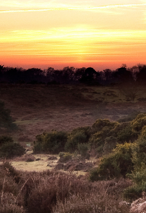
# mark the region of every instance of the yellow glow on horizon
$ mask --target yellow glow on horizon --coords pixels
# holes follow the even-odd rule
[[[95,0],[91,1],[87,1],[83,4],[81,4],[82,0],[78,1],[62,0],[64,1],[52,0],[31,0],[33,1],[25,0],[6,0],[0,3],[0,30],[0,64],[6,63],[17,64],[35,64],[42,64],[42,66],[46,66],[47,62],[55,64],[67,64],[71,66],[74,64],[89,64],[108,63],[133,63],[133,64],[146,62],[146,12],[146,0],[123,0],[123,5],[121,0],[120,0],[118,5],[116,0],[103,0],[104,5],[101,5],[101,2]]]

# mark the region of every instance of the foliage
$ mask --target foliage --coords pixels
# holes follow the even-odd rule
[[[85,143],[79,143],[78,146],[78,150],[80,155],[81,153],[81,157],[86,159],[90,159],[88,158],[90,157],[88,152],[89,150],[89,144]]]
[[[60,152],[59,154],[60,160],[59,158],[59,162],[63,162],[64,163],[72,159],[72,154],[65,152]]]
[[[1,146],[6,143],[13,143],[14,142],[12,137],[6,136],[0,136],[0,146]]]
[[[146,113],[142,113],[138,114],[136,118],[131,122],[132,124],[133,131],[136,131],[134,132],[139,133],[142,129],[144,125],[145,127],[146,123]]]
[[[132,143],[138,137],[138,133],[137,133],[132,130],[132,126],[130,122],[119,123],[117,122],[111,122],[108,120],[103,120],[99,119],[93,125],[91,130],[92,134],[90,138],[90,141],[91,147],[97,150],[100,150],[100,153],[103,154],[111,152],[113,148],[115,148],[117,143],[122,143],[131,141]]]
[[[145,164],[146,166],[146,127],[145,125],[142,129],[141,134],[140,134],[138,139],[133,147],[133,162],[137,168],[141,167],[141,164]]]
[[[108,130],[112,129],[116,124],[116,122],[110,122],[109,120],[105,119],[100,119],[96,120],[96,122],[92,125],[92,129],[91,130],[92,134],[98,132],[105,129],[104,128],[104,127],[108,128]]]
[[[6,128],[10,130],[13,130],[17,128],[16,124],[14,124],[12,117],[10,115],[10,110],[6,109],[5,106],[4,102],[1,102],[0,100],[0,128]]]
[[[106,156],[102,158],[98,168],[94,169],[90,172],[90,177],[89,177],[91,181],[101,180],[106,179],[111,179],[113,178],[122,176],[125,177],[128,172],[132,171],[133,167],[132,156],[132,148],[133,144],[129,143],[124,143],[126,144],[118,144],[116,148],[113,151],[113,152]]]
[[[64,147],[67,140],[67,133],[60,131],[61,132],[53,131],[52,132],[46,133],[40,134],[42,135],[37,135],[36,137],[36,141],[34,143],[34,150],[33,148],[34,153],[41,153],[39,152],[50,153],[57,154],[61,151],[64,151]]]
[[[89,139],[90,135],[90,128],[88,127],[82,127],[80,128],[74,129],[68,136],[67,142],[65,146],[65,150],[70,152],[74,152],[77,149],[78,145],[78,144],[83,143],[87,143]]]
[[[138,169],[134,170],[131,174],[127,174],[127,178],[128,177],[133,180],[133,185],[124,190],[124,197],[130,200],[135,200],[139,198],[140,197],[142,197],[143,192],[146,192],[146,170],[145,165],[143,165]]]
[[[7,158],[12,158],[14,157],[23,155],[25,153],[25,149],[20,145],[21,144],[8,142],[4,144],[0,147],[0,157]]]

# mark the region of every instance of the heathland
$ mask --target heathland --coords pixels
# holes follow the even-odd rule
[[[144,82],[144,74],[142,78],[139,73],[144,73],[145,66],[139,66],[137,71],[133,73],[125,67],[119,68],[115,73],[114,78],[110,71],[105,71],[106,75],[96,78],[95,73],[91,68],[84,70],[82,77],[79,82],[74,80],[61,82],[14,82],[14,79],[8,77],[8,73],[9,69],[1,66],[0,79],[0,154],[1,161],[0,170],[0,213],[45,213],[49,212],[56,213],[74,213],[78,212],[83,213],[89,212],[104,213],[128,213],[130,210],[130,204],[120,206],[120,202],[124,200],[130,203],[134,200],[145,196],[146,186],[145,182],[146,178],[146,156],[145,152],[146,148],[146,88]],[[93,75],[88,75],[90,70]]]

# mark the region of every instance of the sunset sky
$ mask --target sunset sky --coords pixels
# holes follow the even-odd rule
[[[83,67],[91,66],[97,70],[108,68],[116,68],[126,63],[129,67],[139,64],[146,64],[146,0],[76,0],[0,0],[0,64],[7,66],[24,67],[22,68],[32,67],[49,68],[47,67],[62,68],[66,66]]]

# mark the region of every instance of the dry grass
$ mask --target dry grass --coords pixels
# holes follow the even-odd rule
[[[70,131],[75,128],[83,126],[90,126],[94,123],[96,119],[101,118],[107,118],[112,120],[116,120],[131,113],[136,110],[137,111],[145,111],[146,102],[137,102],[138,99],[142,100],[146,100],[145,94],[145,90],[141,89],[137,98],[133,103],[126,101],[126,97],[125,97],[120,93],[119,89],[112,87],[93,87],[64,85],[51,86],[41,85],[1,85],[0,90],[0,94],[1,100],[5,102],[6,107],[11,110],[11,115],[15,120],[20,130],[15,133],[9,133],[4,130],[0,134],[8,134],[12,135],[15,140],[21,142],[31,142],[35,140],[35,136],[45,131],[46,132],[50,131],[53,129],[60,131]]]
[[[83,213],[90,212],[102,213],[104,212],[109,213],[113,212],[114,213],[128,213],[128,209],[124,210],[119,207],[119,203],[122,199],[122,190],[131,184],[126,180],[122,179],[118,181],[114,180],[110,181],[103,181],[95,183],[91,183],[85,178],[79,178],[71,174],[70,175],[53,171],[39,172],[20,172],[11,169],[11,166],[7,163],[6,163],[0,167],[1,176],[0,183],[1,186],[0,191],[0,213],[33,213],[31,212],[39,213],[49,213],[61,212],[59,213],[75,212],[73,213],[79,212]],[[19,176],[19,182],[16,182],[15,175]]]

